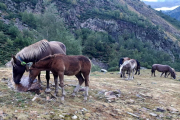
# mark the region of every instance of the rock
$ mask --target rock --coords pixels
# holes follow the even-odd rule
[[[89,111],[85,108],[84,108],[81,110],[83,114],[87,113]]]
[[[126,100],[126,103],[129,104],[133,104],[135,101],[131,99],[130,100]]]
[[[179,111],[177,109],[172,107],[168,107],[167,110],[168,111],[171,113],[177,113]]]
[[[32,100],[33,101],[35,101],[38,97],[37,93]]]
[[[114,95],[110,95],[112,96],[108,96],[106,99],[109,101],[107,102],[112,102],[116,101],[117,97]]]
[[[158,117],[163,118],[164,116],[164,114],[162,113],[158,115],[160,116]]]
[[[126,113],[134,117],[138,118],[140,117],[132,113],[128,112]]]
[[[150,113],[148,114],[154,117],[157,117],[157,114],[153,113]]]
[[[72,118],[74,120],[78,118],[76,115],[73,115]]]
[[[60,118],[64,118],[64,116],[63,115],[59,115]]]
[[[156,110],[156,112],[164,112],[166,111],[162,108],[159,108],[159,106]]]
[[[108,71],[104,69],[101,69],[101,73],[102,72],[106,73]]]

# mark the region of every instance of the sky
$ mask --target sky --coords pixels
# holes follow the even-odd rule
[[[140,0],[143,1],[153,2],[157,2],[159,0]]]
[[[180,6],[175,6],[173,7],[167,7],[155,8],[157,11],[164,10],[173,10],[177,8],[178,7]]]
[[[177,8],[178,7],[180,6],[178,5],[176,5],[172,7],[167,7],[155,8],[155,9],[159,11],[162,10],[173,10]],[[141,1],[154,2],[160,2],[173,1],[171,0],[141,0]]]

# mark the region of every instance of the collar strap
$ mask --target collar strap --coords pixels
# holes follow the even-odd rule
[[[23,61],[19,55],[18,57],[20,61],[22,66],[26,65],[26,62]]]

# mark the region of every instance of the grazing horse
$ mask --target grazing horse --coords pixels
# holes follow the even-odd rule
[[[60,86],[62,89],[62,95],[61,100],[64,101],[65,92],[64,89],[64,75],[68,75],[69,76],[74,75],[78,78],[79,82],[79,83],[76,87],[73,92],[73,97],[78,92],[80,87],[83,83],[85,80],[85,87],[86,85],[84,100],[87,100],[89,85],[89,77],[91,69],[91,63],[89,59],[84,56],[79,55],[75,56],[71,56],[59,54],[54,54],[56,55],[51,55],[44,58],[33,64],[30,69],[29,80],[30,82],[29,87],[30,87],[37,75],[43,70],[50,70],[52,73],[54,77],[55,87],[55,95],[57,95],[58,91],[58,76],[60,81]],[[49,83],[47,83],[47,86],[46,91],[49,91],[50,93]]]
[[[121,58],[119,61],[119,69],[121,65],[126,61],[132,59],[128,57],[123,57],[125,58]],[[138,76],[140,73],[140,63],[137,59],[136,62],[137,64],[135,76],[138,72]],[[122,76],[123,75],[119,76],[122,77]],[[127,73],[128,75],[128,72]]]
[[[163,73],[165,73],[165,77],[168,72],[171,74],[171,78],[172,76],[175,80],[176,78],[176,74],[175,73],[170,66],[166,65],[156,64],[154,64],[152,65],[151,74],[152,72],[151,76],[153,76],[153,73],[155,78],[155,72],[156,70],[160,72],[162,72],[161,77]]]
[[[46,39],[42,40],[26,47],[24,48],[20,51],[14,56],[13,55],[11,61],[13,68],[13,80],[15,83],[16,84],[20,84],[21,79],[25,71],[29,67],[28,64],[30,62],[35,62],[40,60],[40,59],[49,55],[57,54],[58,53],[62,54],[66,54],[66,47],[63,43],[56,41],[52,41],[48,42],[49,41],[45,40]],[[49,71],[46,71],[46,76],[47,82],[49,82],[50,76]],[[39,82],[41,82],[40,77],[40,73],[38,77]]]
[[[165,78],[169,76],[171,73],[169,72],[167,72],[168,73],[164,75]],[[175,69],[173,68],[171,68],[175,74],[176,75]],[[162,72],[161,76],[162,76],[165,72]]]
[[[124,79],[125,75],[125,71],[128,71],[129,77],[126,79],[130,80],[128,79],[133,79],[134,76],[134,72],[137,68],[137,63],[135,59],[131,59],[126,61],[121,65],[120,69],[120,73]]]

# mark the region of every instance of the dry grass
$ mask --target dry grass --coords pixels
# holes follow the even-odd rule
[[[119,119],[123,120],[134,119],[138,119],[126,113],[129,112],[137,115],[141,119],[180,119],[179,112],[173,113],[167,111],[168,107],[172,107],[180,111],[180,84],[179,77],[176,80],[168,78],[159,77],[160,73],[156,72],[157,77],[151,77],[150,70],[141,70],[141,75],[136,75],[134,80],[128,81],[124,80],[120,78],[118,72],[111,72],[105,73],[95,72],[91,73],[90,80],[90,85],[89,98],[87,102],[83,102],[83,92],[79,92],[75,98],[70,97],[74,86],[66,86],[65,89],[68,95],[65,97],[65,101],[62,105],[60,98],[53,98],[48,101],[46,100],[47,94],[45,94],[43,90],[35,101],[32,100],[36,94],[31,92],[26,93],[20,92],[16,92],[10,89],[7,84],[8,80],[7,80],[11,75],[11,69],[1,68],[0,71],[0,118],[7,119],[61,119],[61,116],[64,116],[64,119],[70,119],[75,114],[78,118],[76,119],[108,120]],[[118,89],[121,91],[121,97],[114,102],[108,103],[103,94],[97,94],[101,91],[112,91]],[[73,76],[65,76],[65,84],[73,85],[77,85],[77,79]],[[45,89],[46,84],[44,74],[42,74],[43,85],[44,85],[43,89]],[[157,107],[162,108],[166,111],[164,112],[159,112],[155,111]],[[155,113],[158,117],[153,117],[150,113]],[[179,76],[180,76],[180,72],[177,72],[177,76]],[[51,75],[51,81],[53,84],[53,78]],[[52,92],[54,92],[54,88],[51,86]],[[59,96],[62,95],[59,89]]]

